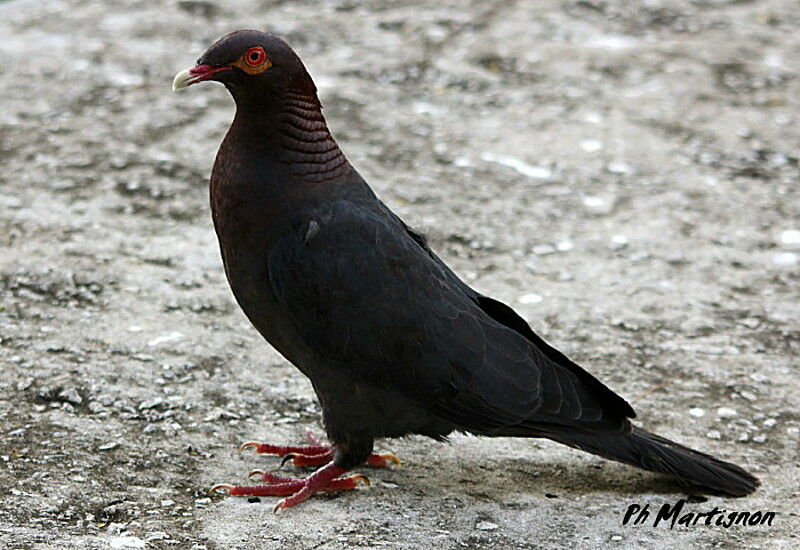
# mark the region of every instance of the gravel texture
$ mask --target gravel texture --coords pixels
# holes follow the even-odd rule
[[[79,1],[0,1],[0,547],[19,549],[158,549],[547,548],[798,548],[800,285],[800,29],[796,1],[654,0],[423,1]],[[232,116],[232,102],[221,86],[205,84],[173,95],[170,81],[222,33],[247,26],[275,31],[297,48],[318,83],[330,125],[350,160],[391,207],[429,236],[434,249],[478,290],[510,303],[545,337],[635,404],[642,426],[750,468],[764,483],[753,497],[687,504],[687,510],[771,510],[779,513],[772,526],[622,526],[627,505],[673,503],[686,494],[671,481],[543,441],[457,437],[446,445],[418,438],[379,442],[405,460],[400,468],[367,471],[372,487],[313,499],[300,507],[273,516],[274,498],[256,502],[206,494],[214,482],[242,482],[250,468],[277,468],[278,460],[235,452],[245,439],[300,443],[305,428],[319,429],[319,410],[309,383],[258,336],[235,305],[223,275],[207,205],[207,179],[214,154]]]

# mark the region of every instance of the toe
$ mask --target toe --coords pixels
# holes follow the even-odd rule
[[[389,453],[383,454],[373,454],[368,457],[367,461],[367,465],[374,467],[387,467],[391,463],[397,465],[402,464],[400,460],[396,455]]]

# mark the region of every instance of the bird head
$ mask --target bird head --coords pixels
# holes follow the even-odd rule
[[[217,81],[225,85],[231,92],[238,104],[244,102],[263,102],[283,90],[290,90],[313,94],[317,90],[298,55],[281,39],[274,35],[254,30],[239,30],[225,35],[215,42],[197,61],[196,65],[177,74],[173,82],[173,90],[178,90],[203,81]]]

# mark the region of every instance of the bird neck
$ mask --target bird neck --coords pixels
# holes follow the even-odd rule
[[[277,162],[285,166],[291,175],[301,180],[311,182],[324,182],[343,175],[351,169],[349,163],[328,129],[319,100],[314,92],[285,91],[280,96],[271,99],[268,106],[263,105],[257,110],[237,108],[236,119],[234,123],[264,146],[268,147],[271,155]]]

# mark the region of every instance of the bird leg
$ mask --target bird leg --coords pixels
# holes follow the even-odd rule
[[[211,493],[220,490],[227,490],[230,495],[239,496],[286,496],[274,507],[274,512],[300,504],[318,492],[325,492],[355,489],[359,479],[369,486],[369,481],[365,476],[358,474],[342,478],[338,477],[349,471],[332,463],[328,463],[304,479],[286,478],[258,470],[251,472],[251,476],[256,474],[269,484],[249,486],[236,486],[225,484],[219,484],[211,488]]]
[[[294,466],[321,466],[328,463],[333,459],[334,451],[330,445],[326,445],[308,429],[306,437],[311,445],[305,446],[281,446],[253,441],[246,442],[240,447],[240,451],[253,447],[258,454],[271,454],[283,457],[281,465],[291,461]],[[365,462],[369,467],[386,467],[391,463],[400,464],[399,458],[390,452],[382,454],[371,454]]]
[[[278,455],[283,457],[282,464],[290,461],[296,466],[321,466],[305,479],[283,477],[261,470],[253,470],[248,477],[256,475],[267,484],[262,485],[244,486],[225,484],[218,484],[211,488],[211,493],[223,490],[234,496],[286,496],[275,506],[275,511],[294,506],[306,500],[317,492],[328,492],[354,489],[360,480],[369,486],[369,481],[362,473],[340,478],[350,469],[338,466],[333,461],[335,452],[331,445],[326,445],[311,432],[307,430],[306,437],[311,445],[304,446],[281,446],[251,441],[242,445],[240,450],[254,448],[257,453]],[[393,454],[369,454],[364,463],[373,467],[385,467],[392,463],[399,464],[400,460]]]

